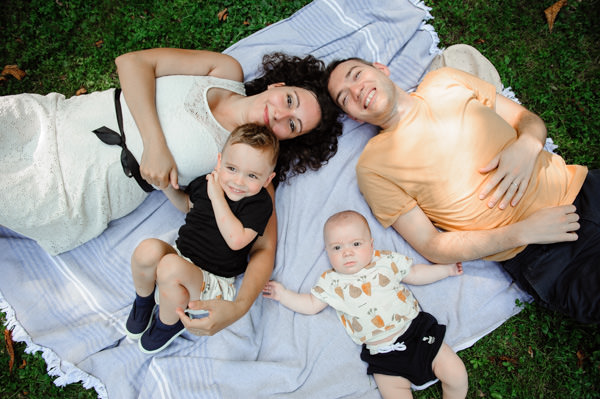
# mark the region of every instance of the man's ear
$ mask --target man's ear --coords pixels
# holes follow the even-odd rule
[[[274,172],[272,172],[265,182],[263,186],[264,187],[266,188],[271,182],[274,177],[275,177],[276,173]]]
[[[385,75],[389,77],[390,76],[390,72],[389,68],[385,65],[378,62],[374,62],[373,65],[374,67],[384,73]]]
[[[285,86],[285,83],[283,82],[279,82],[277,83],[273,83],[267,86],[267,90],[277,87]]]

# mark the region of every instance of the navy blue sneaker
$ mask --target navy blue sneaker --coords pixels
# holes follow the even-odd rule
[[[142,335],[138,343],[139,348],[143,353],[152,354],[159,352],[166,348],[171,342],[185,331],[185,327],[179,319],[175,325],[166,325],[159,321],[158,311],[155,317],[153,317],[150,326]]]
[[[137,306],[137,301],[134,300],[130,313],[126,322],[126,335],[132,339],[139,339],[144,332],[148,329],[153,318],[152,316],[157,305],[153,302],[148,304],[145,306]]]

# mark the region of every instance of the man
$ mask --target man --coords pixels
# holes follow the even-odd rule
[[[435,263],[448,263],[483,258],[500,261],[521,286],[546,306],[569,315],[581,322],[600,323],[600,267],[596,266],[600,248],[600,212],[596,204],[600,191],[600,173],[577,165],[566,165],[561,157],[542,150],[546,137],[546,127],[541,119],[520,105],[496,93],[494,86],[466,73],[448,67],[428,73],[414,93],[407,93],[389,79],[390,71],[385,65],[353,59],[330,64],[328,88],[335,102],[352,118],[381,127],[382,131],[367,144],[357,164],[357,179],[361,190],[376,217],[385,228],[391,226],[425,257]]]

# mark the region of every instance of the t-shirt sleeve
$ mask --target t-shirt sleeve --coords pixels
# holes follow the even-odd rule
[[[260,235],[262,235],[271,216],[273,211],[273,205],[271,197],[267,191],[263,188],[259,193],[251,197],[244,199],[244,204],[235,214],[245,228],[249,228],[255,231]]]
[[[446,74],[446,79],[453,80],[459,84],[467,88],[473,92],[475,98],[483,104],[493,109],[495,108],[496,96],[497,95],[495,86],[490,83],[485,81],[474,75],[460,70],[448,67],[445,67],[431,73],[437,73],[437,72]]]
[[[390,226],[403,214],[414,208],[417,204],[416,200],[407,194],[399,185],[395,184],[391,178],[385,177],[368,167],[359,162],[356,168],[357,179],[359,188],[374,215],[382,226],[386,228]]]
[[[330,306],[336,309],[339,309],[343,303],[343,294],[340,287],[332,281],[333,270],[324,271],[315,285],[311,290],[311,294],[315,296],[318,299],[326,303]],[[339,287],[338,293],[335,292],[335,287]]]
[[[199,199],[203,198],[207,198],[207,194],[206,188],[207,186],[206,175],[201,175],[203,176],[198,177],[191,181],[187,187],[185,188],[184,192],[189,195],[191,202],[195,204]]]

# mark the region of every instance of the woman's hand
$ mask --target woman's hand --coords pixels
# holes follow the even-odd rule
[[[192,334],[200,336],[211,336],[232,324],[240,318],[245,312],[240,310],[235,302],[225,300],[215,299],[214,300],[198,301],[191,301],[188,305],[190,309],[201,309],[209,312],[209,316],[199,319],[191,319],[181,308],[177,308],[176,312],[186,329]]]
[[[162,146],[155,145],[144,149],[140,164],[140,174],[147,182],[163,190],[169,186],[170,183],[174,189],[179,189],[178,182],[178,175],[176,163],[171,153],[166,145]]]

